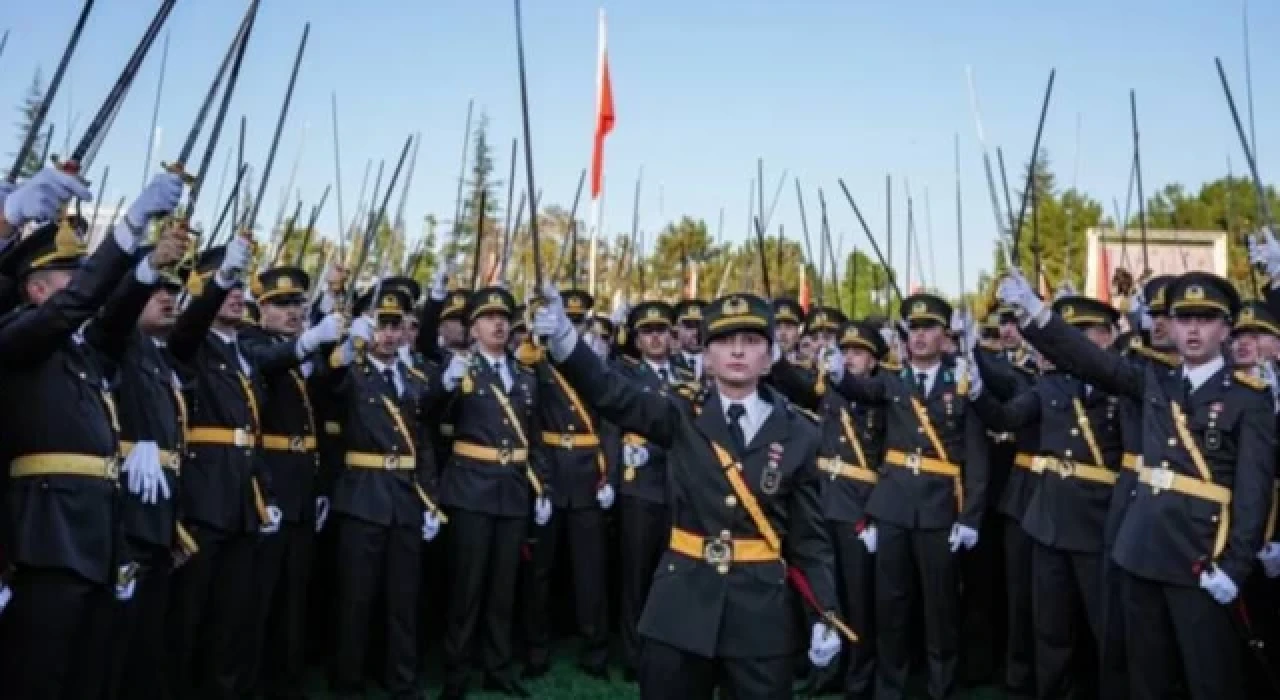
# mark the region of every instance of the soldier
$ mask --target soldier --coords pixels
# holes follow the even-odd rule
[[[270,480],[282,518],[280,532],[259,542],[254,563],[256,582],[251,660],[254,670],[253,681],[272,698],[300,697],[306,634],[306,587],[311,565],[314,533],[323,527],[329,513],[329,500],[317,490],[315,479],[319,464],[316,418],[306,379],[325,358],[318,353],[321,347],[339,340],[344,322],[340,314],[332,313],[303,333],[310,277],[300,268],[284,266],[261,271],[256,278],[256,297],[261,313],[260,327],[250,326],[241,331],[239,347],[250,365],[258,369],[258,385],[262,388],[261,441],[263,466]]]
[[[515,302],[510,293],[502,287],[485,287],[471,294],[465,314],[475,346],[474,354],[453,353],[438,380],[453,399],[454,437],[451,457],[442,475],[441,500],[450,513],[449,568],[451,579],[445,646],[446,679],[442,699],[462,698],[466,692],[472,643],[478,635],[486,688],[518,697],[530,697],[527,690],[510,675],[511,635],[521,545],[525,538],[527,517],[532,510],[537,527],[547,524],[552,514],[550,474],[539,439],[542,434],[538,417],[538,383],[531,369],[518,365],[506,349]]]
[[[528,658],[523,677],[531,679],[543,676],[550,670],[552,579],[557,549],[562,538],[568,543],[574,604],[579,631],[585,640],[579,665],[588,675],[607,681],[608,646],[605,529],[604,512],[612,507],[616,495],[610,479],[607,445],[600,420],[552,365],[544,360],[534,366],[538,384],[540,439],[551,469],[553,516],[540,530],[532,550],[530,598],[526,603],[524,618]],[[593,296],[581,290],[566,290],[563,294],[564,307],[581,334],[587,327],[587,316],[594,304]]]
[[[676,326],[672,329],[676,335],[678,353],[676,357],[677,363],[693,374],[696,380],[703,380],[703,347],[704,340],[701,336],[703,312],[707,302],[695,299],[688,299],[675,304]]]
[[[620,615],[624,679],[634,681],[641,663],[642,641],[637,628],[655,570],[668,541],[671,527],[666,492],[668,460],[666,451],[637,433],[627,433],[622,436],[621,478],[619,482],[620,546],[621,566]],[[644,301],[629,311],[626,327],[640,356],[621,355],[615,366],[617,372],[646,391],[667,395],[678,383],[694,381],[692,373],[676,366],[672,358],[670,331],[674,313],[670,305],[660,301]]]
[[[422,542],[434,539],[445,521],[434,500],[437,477],[434,453],[426,443],[425,417],[441,394],[439,385],[398,359],[403,340],[403,319],[412,312],[413,303],[403,288],[377,284],[367,303],[373,318],[362,316],[353,321],[349,339],[335,353],[317,386],[340,401],[345,449],[343,467],[334,484],[332,501],[337,530],[337,643],[332,680],[339,697],[360,697],[365,658],[371,631],[380,630],[386,634],[384,684],[392,698],[416,698],[417,611]],[[373,626],[370,619],[374,602],[382,601],[384,624]]]
[[[1264,372],[1266,363],[1277,358],[1273,348],[1275,339],[1280,339],[1280,321],[1271,313],[1266,302],[1260,301],[1250,301],[1242,303],[1242,308],[1233,328],[1232,339],[1232,353],[1234,363],[1244,368],[1252,369],[1261,379],[1268,379]]]
[[[1045,374],[1031,389],[1005,402],[997,399],[977,385],[969,390],[978,413],[990,427],[1014,431],[1037,425],[1040,434],[1038,455],[1032,460],[1031,472],[1038,474],[1020,526],[1034,540],[1031,563],[1037,697],[1046,699],[1097,696],[1095,666],[1096,652],[1102,634],[1103,592],[1104,524],[1123,455],[1118,400],[1066,373],[1054,370]],[[1112,348],[1119,313],[1103,302],[1074,295],[1055,300],[1052,308],[1071,325],[1079,329],[1101,350]]]
[[[814,346],[816,350],[815,355],[821,354],[824,349],[831,349],[836,347],[836,338],[843,324],[847,322],[845,314],[837,308],[824,306],[816,308],[808,315],[806,325],[806,333],[813,338]],[[840,356],[837,351],[832,356]]]
[[[1221,351],[1241,302],[1231,283],[1211,274],[1195,272],[1179,276],[1165,289],[1173,336],[1183,367],[1167,370],[1136,366],[1098,349],[1046,309],[1019,274],[1004,278],[998,291],[1001,299],[1021,309],[1025,336],[1054,363],[1104,391],[1127,395],[1142,404],[1143,450],[1136,483],[1116,536],[1112,555],[1123,581],[1131,698],[1168,698],[1183,682],[1193,700],[1244,697],[1243,649],[1230,606],[1261,548],[1274,473],[1276,425],[1265,382],[1226,363]]]
[[[154,283],[156,270],[176,263],[184,253],[185,234],[171,229],[159,247],[137,264],[132,256],[151,218],[172,212],[182,195],[182,181],[173,175],[159,175],[144,189],[106,239],[88,259],[77,228],[84,220],[58,219],[58,212],[72,195],[87,201],[90,194],[76,176],[48,168],[8,195],[4,203],[4,220],[15,229],[32,220],[46,222],[23,240],[10,244],[0,262],[0,274],[8,281],[0,305],[9,310],[0,320],[0,384],[7,399],[0,410],[0,439],[7,461],[5,544],[8,563],[13,566],[11,597],[0,634],[0,672],[8,697],[38,700],[98,695],[104,686],[109,646],[106,632],[112,599],[129,599],[136,591],[136,568],[123,561],[114,536],[119,517],[117,488],[120,471],[155,474],[160,467],[144,449],[120,465],[120,426],[106,363],[119,361],[119,347],[106,348],[105,340],[130,333],[139,312],[118,304],[114,313],[92,319],[130,269],[139,282]]]
[[[881,373],[864,380],[845,374],[840,356],[829,357],[828,368],[834,387],[850,401],[886,408],[886,452],[879,480],[866,506],[867,516],[876,529],[876,609],[880,619],[897,622],[877,625],[877,700],[904,698],[910,658],[908,627],[900,622],[911,619],[912,590],[918,586],[922,599],[930,697],[946,698],[954,691],[958,648],[958,551],[975,547],[986,504],[987,452],[983,426],[960,390],[964,370],[939,352],[953,310],[945,300],[929,294],[915,294],[902,301],[900,315],[908,327],[909,356],[900,374]]]
[[[796,361],[796,350],[805,321],[805,311],[794,299],[783,297],[773,299],[773,307],[777,339],[783,357],[791,361]]]
[[[121,560],[135,566],[137,585],[132,599],[119,603],[112,625],[112,672],[104,693],[106,698],[169,697],[165,660],[166,648],[165,623],[173,565],[193,555],[194,542],[177,521],[181,462],[185,452],[186,406],[179,380],[165,352],[165,342],[176,318],[176,301],[184,285],[174,269],[160,270],[154,283],[146,284],[134,277],[126,278],[110,303],[143,306],[134,331],[112,335],[109,341],[120,345],[115,389],[121,430],[121,453],[127,458],[136,449],[155,452],[154,470],[133,469],[128,476],[128,495],[120,500],[120,528],[123,538]],[[138,256],[151,255],[152,245],[139,249]]]
[[[553,285],[542,291],[548,305],[535,316],[534,333],[547,338],[551,355],[572,385],[608,420],[669,450],[668,486],[673,524],[668,550],[659,564],[639,627],[646,640],[640,680],[642,698],[710,699],[717,684],[731,698],[790,697],[793,653],[803,634],[793,613],[786,562],[811,585],[806,590],[822,616],[810,635],[810,657],[819,667],[829,664],[840,650],[835,590],[831,567],[832,551],[820,514],[817,456],[819,436],[815,426],[759,381],[772,362],[773,313],[767,301],[748,295],[731,295],[706,306],[702,331],[709,344],[705,359],[715,390],[706,397],[690,393],[688,398],[647,391],[607,369],[578,337]]]
[[[246,235],[235,235],[229,244],[202,252],[187,283],[191,299],[169,335],[167,347],[184,382],[190,419],[180,507],[185,524],[195,541],[199,551],[175,573],[171,616],[171,663],[175,696],[237,698],[250,687],[250,660],[244,649],[254,610],[254,557],[260,534],[272,534],[278,529],[282,512],[272,503],[271,486],[258,450],[261,421],[260,369],[253,366],[239,346],[239,333],[244,313],[244,291],[241,277],[249,265],[252,244]],[[203,663],[197,665],[197,649],[204,649]]]

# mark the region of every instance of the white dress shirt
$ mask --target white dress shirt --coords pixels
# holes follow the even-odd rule
[[[485,359],[491,367],[496,368],[502,380],[504,391],[510,392],[512,386],[514,381],[508,359],[507,357],[499,355],[490,355],[481,350],[480,353]]]
[[[702,378],[702,363],[703,357],[701,353],[690,353],[682,350],[682,356],[689,365],[693,371],[695,378],[700,379]]]
[[[668,382],[674,381],[674,373],[669,363],[665,363],[659,364],[645,357],[644,361],[653,372],[661,378],[663,378]]]
[[[939,362],[930,367],[920,367],[911,365],[913,377],[924,375],[924,393],[926,396],[931,392],[934,385],[942,368],[941,363]]]
[[[754,437],[771,413],[773,408],[771,404],[760,398],[758,391],[753,393],[741,400],[732,400],[721,393],[719,397],[726,422],[731,425],[732,421],[729,415],[729,407],[734,404],[740,404],[744,407],[745,411],[739,422],[743,432],[744,444],[749,445]]]
[[[1220,355],[1211,360],[1197,367],[1190,367],[1184,364],[1183,367],[1183,377],[1189,381],[1194,391],[1197,390],[1224,366],[1225,362],[1223,357]]]
[[[384,377],[387,370],[392,371],[392,378],[397,397],[402,396],[404,391],[404,383],[398,362],[384,363],[371,355],[367,355],[367,359],[377,372],[380,377]]]
[[[220,339],[234,348],[236,356],[239,362],[241,369],[246,376],[252,376],[251,367],[240,351],[238,346],[236,334],[233,332],[229,334],[223,332],[215,328],[209,329]]]

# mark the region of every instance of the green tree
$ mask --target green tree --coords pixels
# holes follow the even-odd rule
[[[480,256],[482,262],[491,259],[499,253],[502,247],[503,234],[500,228],[502,208],[499,198],[504,183],[496,178],[492,152],[488,135],[489,119],[483,111],[478,120],[473,139],[471,163],[468,176],[463,185],[463,203],[459,220],[451,223],[453,234],[443,253],[450,259],[463,261],[462,268],[470,274],[476,251],[476,233],[483,227]],[[483,215],[480,211],[482,199],[484,203]]]
[[[18,108],[19,118],[16,124],[20,139],[25,139],[35,126],[35,120],[43,101],[45,92],[40,71],[37,69],[25,96]],[[19,180],[28,177],[39,171],[43,165],[40,161],[40,155],[44,152],[49,135],[46,131],[45,135],[37,135],[32,147],[24,157],[18,169]],[[18,158],[17,149],[9,154],[11,158]]]

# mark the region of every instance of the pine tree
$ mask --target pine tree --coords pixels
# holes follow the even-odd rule
[[[16,124],[18,133],[24,141],[33,128],[44,97],[45,90],[39,69],[37,69],[25,97],[18,108],[19,120]],[[17,173],[19,179],[28,177],[41,170],[40,154],[44,152],[48,132],[42,135],[38,135],[31,148],[24,156]],[[17,149],[9,154],[11,158],[18,158]]]
[[[466,261],[458,273],[464,276],[464,283],[470,283],[470,273],[474,252],[480,202],[483,194],[484,202],[484,235],[482,261],[492,252],[501,250],[501,233],[498,229],[501,206],[498,200],[504,182],[494,179],[494,163],[487,133],[489,124],[487,114],[481,112],[475,131],[469,177],[464,182],[464,199],[459,221],[453,223],[454,235],[444,251],[447,259]]]

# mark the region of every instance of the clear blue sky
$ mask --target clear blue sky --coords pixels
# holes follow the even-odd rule
[[[884,174],[910,181],[922,219],[925,185],[930,190],[938,283],[948,292],[957,290],[952,134],[961,135],[968,283],[991,261],[993,225],[964,78],[964,65],[973,65],[989,143],[1002,145],[1018,173],[1029,152],[1047,72],[1056,66],[1058,77],[1044,140],[1061,184],[1071,184],[1077,113],[1081,115],[1078,185],[1105,203],[1125,196],[1130,148],[1128,89],[1137,88],[1146,190],[1174,180],[1192,187],[1224,174],[1229,153],[1238,174],[1245,169],[1211,59],[1222,55],[1240,103],[1244,102],[1241,6],[1237,0],[1075,0],[1069,4],[1007,0],[880,2],[835,0],[608,0],[609,42],[618,124],[607,145],[605,229],[627,230],[636,171],[645,167],[640,226],[650,232],[681,213],[706,218],[713,231],[723,206],[726,238],[740,241],[746,232],[747,187],[762,156],[769,197],[783,168],[802,179],[816,215],[815,187],[825,187],[835,231],[865,251],[868,245],[838,192],[836,177],[845,177],[878,236],[884,231]],[[249,114],[248,157],[261,168],[304,20],[312,21],[312,35],[259,224],[269,225],[308,122],[298,186],[311,202],[334,177],[328,96],[338,93],[345,213],[351,218],[366,159],[393,159],[408,132],[425,134],[406,215],[411,224],[429,211],[449,220],[468,97],[489,113],[498,171],[505,177],[510,139],[521,129],[512,8],[508,0],[264,0],[222,144],[231,147],[239,114]],[[595,96],[597,1],[526,0],[524,10],[537,181],[547,201],[569,206],[578,172],[589,160]],[[180,0],[169,21],[173,41],[160,113],[163,141],[155,160],[173,157],[247,2],[240,0]],[[71,108],[84,128],[159,3],[149,0],[99,0],[52,113],[61,146]],[[0,16],[0,27],[15,30],[0,63],[0,106],[17,105],[37,65],[49,76],[81,4],[78,0],[12,0]],[[1264,178],[1279,168],[1280,50],[1272,39],[1280,25],[1280,2],[1254,0],[1249,4],[1258,144]],[[158,41],[97,162],[112,166],[108,202],[138,189],[160,57]],[[800,231],[792,182],[787,182],[775,218],[795,237]],[[223,162],[220,148],[199,219],[206,219]],[[20,136],[7,118],[0,127],[1,152],[13,150]],[[903,231],[905,201],[899,188],[894,232]],[[337,214],[332,200],[323,219],[331,230]],[[899,268],[905,246],[900,236],[894,246]]]

